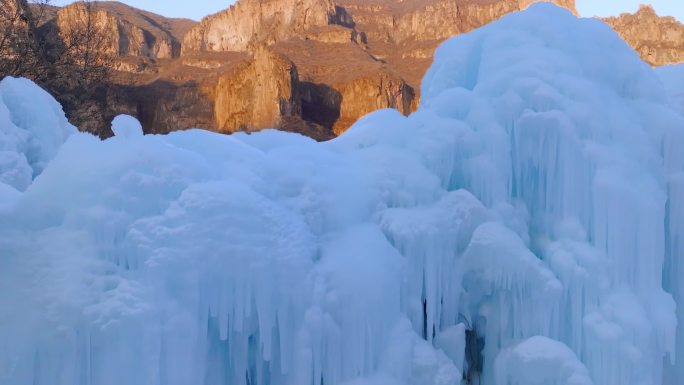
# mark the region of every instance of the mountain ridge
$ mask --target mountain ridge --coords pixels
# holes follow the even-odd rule
[[[269,127],[298,132],[322,141],[339,135],[361,116],[380,108],[395,108],[404,114],[415,111],[420,99],[420,80],[432,61],[432,55],[437,46],[448,37],[470,31],[510,13],[525,8],[535,1],[527,0],[432,0],[426,3],[396,0],[242,0],[227,9],[205,17],[199,22],[166,18],[116,2],[104,2],[96,6],[96,11],[106,13],[110,23],[120,29],[141,30],[133,37],[134,51],[119,50],[111,86],[108,91],[106,109],[100,113],[102,118],[93,131],[102,136],[109,136],[109,120],[118,113],[127,113],[139,117],[147,132],[165,133],[179,126],[200,127],[220,132],[251,131]],[[634,28],[647,20],[655,31],[665,24],[655,23],[643,17],[631,22],[627,14],[607,21],[647,60],[652,59],[658,64],[662,55],[644,55],[641,42],[632,38]],[[229,84],[237,89],[248,87],[266,87],[268,83],[282,84],[276,91],[255,90],[253,94],[270,95],[264,106],[245,106],[240,116],[226,117],[241,102],[235,98],[240,94],[224,86]],[[261,68],[260,79],[248,79],[233,68]],[[169,47],[162,49],[147,45],[146,35],[151,35]],[[555,4],[577,13],[574,0],[555,0]],[[290,77],[289,63],[291,63],[296,77]],[[166,52],[158,58],[149,52]],[[162,25],[163,35],[153,29]],[[245,121],[244,116],[251,116],[252,122]],[[283,99],[290,107],[283,109]],[[289,100],[293,94],[299,101]],[[76,4],[57,11],[63,12]],[[146,18],[157,21],[148,24]],[[657,51],[660,46],[650,43]]]
[[[680,63],[684,61],[684,25],[672,16],[659,16],[651,5],[641,5],[635,14],[625,13],[618,16],[602,19],[607,23],[631,46],[637,51],[644,61],[657,66]]]

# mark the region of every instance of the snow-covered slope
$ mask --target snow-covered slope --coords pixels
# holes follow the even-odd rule
[[[0,213],[0,385],[272,384],[277,385],[445,385],[465,383],[492,385],[677,385],[684,374],[684,350],[684,327],[677,327],[676,302],[684,303],[684,166],[684,116],[673,110],[659,79],[604,23],[579,19],[552,5],[539,5],[442,44],[423,83],[423,105],[407,119],[392,109],[369,114],[339,139],[324,143],[277,131],[226,136],[193,129],[164,136],[141,135],[139,125],[126,116],[115,120],[115,137],[103,141],[86,134],[72,134],[39,176]],[[47,136],[63,135],[62,116],[41,125]],[[11,114],[26,114],[5,101]],[[3,119],[0,133],[14,131]]]

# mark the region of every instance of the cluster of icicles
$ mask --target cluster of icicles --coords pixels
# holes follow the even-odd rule
[[[0,158],[0,379],[2,385],[220,385],[390,385],[676,385],[684,375],[683,311],[675,305],[683,299],[684,213],[684,117],[672,108],[656,75],[606,26],[597,20],[581,20],[552,5],[539,5],[442,44],[423,82],[421,108],[407,118],[389,109],[366,116],[340,138],[324,143],[277,131],[225,136],[195,129],[162,136],[143,135],[136,121],[124,117],[115,122],[116,137],[104,140],[71,131],[56,103],[26,80],[6,78],[0,85],[0,146],[33,177],[21,183]],[[65,136],[47,135],[45,125],[58,126]]]

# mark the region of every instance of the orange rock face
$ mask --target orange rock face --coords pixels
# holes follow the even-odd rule
[[[419,102],[420,81],[431,63],[434,51],[441,42],[454,35],[467,32],[493,21],[508,13],[527,8],[534,0],[241,0],[230,8],[195,23],[163,18],[116,3],[98,2],[97,21],[110,29],[115,38],[109,49],[120,57],[101,126],[106,130],[107,118],[118,113],[129,113],[140,117],[147,132],[162,132],[195,126],[225,132],[277,128],[301,133],[323,140],[342,133],[361,116],[380,108],[395,108],[406,115],[414,110]],[[684,61],[684,27],[671,18],[660,18],[646,7],[635,14],[606,19],[652,65]],[[66,28],[78,15],[78,6],[70,6],[58,12],[57,21]],[[557,4],[576,14],[575,0],[553,0]],[[154,17],[154,23],[144,21]]]
[[[226,51],[244,51],[257,44],[270,44],[300,35],[313,28],[333,24],[338,21],[336,6],[331,0],[290,0],[285,2],[281,0],[248,0],[240,1],[226,10],[205,18],[186,35],[183,42],[184,53],[207,51],[221,52]]]
[[[636,14],[623,14],[619,16],[603,19],[626,41],[638,52],[644,61],[656,66],[679,63],[684,61],[684,25],[671,17],[659,17],[652,7],[642,5]]]
[[[267,127],[280,127],[286,117],[297,117],[301,115],[301,100],[299,94],[298,74],[295,65],[288,59],[271,51],[264,47],[258,47],[250,60],[243,62],[238,66],[220,77],[215,88],[214,112],[217,128],[221,132],[251,131]]]
[[[178,19],[169,19],[116,2],[98,1],[87,4],[83,3],[76,3],[57,10],[53,22],[54,28],[63,40],[68,39],[71,31],[92,23],[93,29],[104,36],[98,36],[98,48],[114,58],[112,65],[117,70],[125,72],[140,72],[157,70],[155,60],[176,58],[180,56],[182,36],[196,23],[190,20]]]
[[[204,19],[187,34],[183,41],[183,56],[200,56],[209,52],[250,51],[256,46],[266,45],[290,60],[296,67],[297,77],[288,86],[286,73],[291,73],[289,64],[276,63],[259,69],[262,78],[274,82],[281,93],[273,92],[273,87],[259,79],[249,80],[235,79],[256,76],[249,65],[241,66],[242,77],[230,73],[222,77],[217,87],[215,109],[218,129],[278,127],[277,118],[269,114],[278,110],[282,117],[297,115],[306,122],[321,127],[332,135],[339,135],[361,116],[381,108],[395,108],[407,115],[417,106],[419,82],[430,63],[432,54],[437,45],[450,36],[468,31],[490,22],[507,13],[525,8],[531,2],[527,0],[480,1],[466,0],[434,0],[426,2],[389,0],[369,1],[343,0],[334,4],[331,0],[242,0],[229,9]],[[245,100],[255,100],[252,96],[245,98],[245,87],[254,87],[249,95],[257,95],[263,106],[242,106]],[[574,10],[574,0],[557,0],[559,4]],[[290,97],[300,97],[298,104]]]

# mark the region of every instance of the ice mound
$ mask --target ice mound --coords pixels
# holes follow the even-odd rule
[[[143,131],[141,123],[135,118],[129,115],[118,115],[113,119],[112,124],[112,130],[115,136],[123,138],[128,138],[143,135]]]
[[[593,385],[592,381],[588,376],[587,370],[582,363],[578,361],[574,353],[565,345],[556,341],[540,336],[535,336],[501,352],[496,360],[497,385],[544,385],[548,384],[571,385]]]
[[[544,3],[442,44],[423,83],[423,105],[407,119],[391,109],[365,116],[343,136],[325,144],[276,130],[226,136],[195,129],[163,135],[142,135],[138,123],[123,117],[114,122],[116,136],[103,141],[86,134],[72,134],[43,170],[22,192],[13,187],[12,200],[0,213],[0,385],[232,384],[267,385],[453,385],[477,383],[484,385],[678,385],[684,369],[684,311],[674,305],[684,301],[684,165],[684,116],[675,110],[658,77],[609,27],[596,20],[581,20],[554,6]],[[40,118],[20,104],[4,103],[12,122]],[[50,139],[65,131],[63,121],[48,114],[44,132]],[[17,128],[35,125],[2,124],[3,136]]]
[[[24,191],[36,176],[40,174],[49,161],[56,155],[58,149],[70,134],[76,132],[76,128],[69,124],[60,105],[53,97],[29,80],[8,77],[0,81],[0,198],[7,196],[7,191],[17,190]]]

